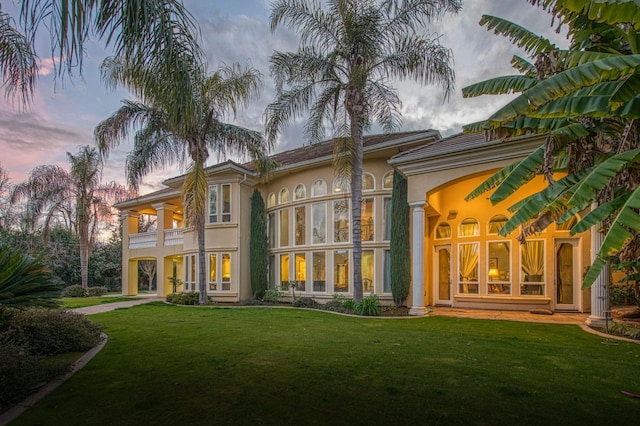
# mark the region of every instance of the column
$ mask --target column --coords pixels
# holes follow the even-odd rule
[[[169,230],[173,228],[173,216],[175,209],[174,205],[163,203],[153,204],[152,207],[156,210],[157,222],[157,245],[158,249],[156,257],[156,294],[163,297],[166,293],[166,286],[168,285],[167,264],[170,261],[165,257],[166,253],[164,250],[165,242],[165,230]]]
[[[606,313],[609,309],[609,300],[607,292],[607,287],[609,283],[610,276],[609,263],[607,263],[591,287],[591,315],[586,319],[586,324],[592,327],[602,328],[606,327]],[[600,231],[600,223],[591,228],[591,248],[592,260],[595,260],[604,240],[604,236]]]
[[[133,295],[137,295],[137,261],[130,261],[129,240],[129,235],[138,233],[138,226],[139,214],[131,211],[120,212],[119,217],[122,223],[122,263],[121,284],[122,294],[126,296]]]
[[[425,222],[424,201],[410,203],[412,210],[412,305],[408,315],[421,316],[425,315],[424,296],[424,224]]]

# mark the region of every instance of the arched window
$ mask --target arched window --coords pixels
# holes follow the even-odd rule
[[[346,177],[340,176],[336,178],[335,178],[333,182],[333,192],[336,193],[346,193],[350,192],[350,179]]]
[[[451,226],[447,223],[439,223],[436,229],[436,239],[442,239],[451,238]]]
[[[363,173],[362,180],[362,190],[365,191],[370,191],[375,189],[375,180],[374,176],[370,173]]]
[[[488,234],[495,235],[499,232],[501,228],[505,225],[508,220],[508,218],[504,215],[494,215],[490,220],[488,224]]]
[[[289,192],[287,188],[283,188],[280,190],[279,197],[279,204],[281,204],[285,203],[289,201]]]
[[[459,236],[475,236],[479,235],[479,225],[477,220],[473,218],[466,218],[461,222],[460,227],[460,232]]]
[[[311,187],[311,196],[314,197],[322,196],[327,194],[327,186],[325,181],[321,179],[317,179],[319,180],[314,181]]]
[[[267,199],[267,207],[272,207],[276,205],[276,197],[274,193],[270,193]]]
[[[306,198],[306,188],[303,184],[299,184],[295,187],[294,192],[294,200],[298,200]]]
[[[393,189],[393,171],[390,171],[386,173],[383,178],[383,189]]]

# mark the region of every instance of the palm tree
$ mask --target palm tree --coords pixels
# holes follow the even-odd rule
[[[486,130],[492,138],[534,132],[548,135],[546,143],[526,158],[502,170],[478,187],[469,197],[474,197],[493,189],[490,199],[494,204],[507,198],[536,175],[543,174],[550,184],[546,189],[512,206],[513,216],[500,232],[504,236],[530,220],[535,219],[529,226],[524,227],[519,239],[524,240],[531,232],[538,232],[555,221],[562,223],[596,203],[596,207],[571,228],[572,234],[584,231],[601,222],[606,235],[600,250],[584,279],[584,288],[592,285],[612,255],[622,264],[640,259],[640,217],[637,213],[640,203],[640,112],[640,96],[637,91],[640,80],[640,30],[640,7],[635,2],[597,1],[529,1],[533,4],[541,4],[567,27],[571,45],[568,50],[561,50],[548,41],[513,23],[496,17],[484,16],[480,23],[506,36],[532,56],[533,62],[514,56],[512,63],[522,74],[495,78],[463,88],[464,96],[515,92],[522,93],[486,120],[466,126],[465,131]],[[567,173],[565,177],[556,181],[553,174],[558,171]]]
[[[189,164],[183,187],[186,226],[194,226],[197,235],[199,267],[198,272],[199,303],[207,303],[206,280],[206,264],[204,244],[204,231],[208,189],[205,168],[211,150],[220,156],[233,155],[248,156],[263,161],[268,147],[261,133],[221,121],[229,112],[234,114],[239,106],[246,105],[261,86],[260,75],[256,70],[237,66],[223,67],[211,75],[188,61],[175,65],[186,69],[183,75],[187,75],[192,92],[191,103],[183,104],[171,97],[173,90],[164,86],[172,86],[175,82],[171,80],[153,80],[154,73],[152,68],[144,70],[133,69],[117,61],[109,60],[104,63],[103,75],[107,80],[121,82],[136,90],[142,97],[142,102],[124,100],[122,107],[95,128],[95,138],[101,152],[106,154],[127,139],[130,129],[136,128],[133,150],[129,153],[125,167],[128,183],[136,188],[146,173],[173,163]],[[149,75],[150,79],[138,77],[140,71]],[[176,109],[180,110],[180,119],[174,120]],[[138,89],[150,80],[150,86],[143,90]]]
[[[111,203],[125,199],[131,195],[124,187],[114,182],[102,184],[101,179],[103,165],[101,156],[95,148],[84,146],[75,154],[66,153],[71,166],[70,171],[54,165],[37,167],[31,173],[27,181],[16,185],[12,193],[12,202],[23,199],[28,203],[35,212],[34,217],[37,218],[40,214],[45,213],[44,230],[43,232],[46,246],[51,222],[66,204],[71,203],[74,207],[74,221],[72,225],[78,240],[80,258],[81,282],[83,287],[88,288],[88,262],[96,235],[99,231],[99,223],[103,220],[108,219],[112,216]]]
[[[322,140],[327,123],[338,138],[334,155],[334,164],[339,174],[351,179],[351,196],[354,290],[354,300],[362,299],[361,254],[361,221],[363,133],[376,120],[386,132],[397,128],[400,121],[400,101],[390,79],[410,79],[423,84],[439,84],[444,88],[445,100],[453,89],[454,75],[451,65],[451,52],[439,44],[438,38],[430,38],[424,32],[425,25],[449,12],[456,13],[461,7],[459,1],[413,0],[329,0],[325,3],[296,0],[279,0],[273,4],[270,18],[272,31],[282,24],[299,33],[301,44],[297,52],[276,52],[270,57],[272,74],[276,80],[277,98],[266,109],[266,131],[269,141],[274,141],[281,130],[290,120],[308,111],[310,115],[305,128],[306,137],[313,142]]]
[[[37,72],[36,57],[27,39],[15,29],[15,22],[9,15],[0,9],[0,71],[5,89],[5,95],[9,98],[14,98],[19,94],[21,106],[29,103],[32,97]]]
[[[194,60],[201,62],[202,54],[196,39],[199,30],[191,14],[185,9],[181,0],[40,0],[20,2],[20,21],[26,32],[25,37],[14,29],[13,22],[5,13],[0,12],[0,65],[8,94],[20,91],[26,104],[33,90],[37,68],[33,46],[36,35],[43,25],[50,34],[52,58],[56,77],[71,76],[76,69],[82,74],[85,45],[93,35],[104,41],[107,47],[111,46],[116,57],[142,68],[152,63],[157,73],[168,79],[177,77],[174,65],[187,51]],[[173,95],[175,99],[187,99],[191,94],[189,89],[175,84]],[[187,81],[182,78],[176,78],[176,82]]]

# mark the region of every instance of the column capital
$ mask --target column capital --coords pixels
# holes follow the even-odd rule
[[[157,204],[152,204],[152,206],[156,211],[161,210],[167,210],[174,211],[178,208],[175,205],[167,203],[155,203]]]
[[[427,204],[426,201],[422,200],[421,201],[417,201],[409,202],[409,206],[413,208],[420,208],[424,210]]]
[[[141,214],[133,211],[132,210],[128,210],[126,211],[121,211],[118,213],[119,217],[120,220],[124,220],[128,218],[139,218]]]

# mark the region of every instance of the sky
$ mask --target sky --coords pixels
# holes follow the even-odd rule
[[[34,101],[26,112],[0,96],[0,163],[14,183],[25,180],[35,166],[54,163],[68,169],[67,152],[75,153],[81,145],[93,145],[93,131],[97,124],[107,118],[121,106],[121,99],[134,99],[125,89],[108,90],[99,77],[100,62],[111,53],[101,40],[92,40],[86,45],[82,76],[77,73],[63,80],[53,78],[48,34],[43,27],[36,45],[40,67]],[[442,89],[404,81],[394,82],[402,102],[402,131],[426,129],[436,129],[444,136],[460,132],[463,125],[484,119],[509,100],[509,96],[497,96],[463,99],[460,90],[467,85],[493,77],[515,73],[509,62],[514,54],[525,55],[505,38],[498,36],[477,25],[483,13],[508,19],[550,39],[562,47],[568,42],[552,28],[550,15],[530,5],[527,0],[466,0],[459,15],[449,15],[439,22],[430,25],[428,33],[439,38],[441,44],[453,50],[456,79],[455,93],[444,103]],[[263,88],[259,97],[229,121],[259,131],[263,131],[265,107],[275,98],[274,82],[269,73],[268,57],[275,51],[296,51],[298,46],[298,36],[282,27],[271,33],[269,26],[270,0],[184,0],[185,5],[199,23],[201,31],[201,44],[206,56],[210,73],[222,65],[235,63],[252,66],[262,73]],[[125,142],[110,154],[104,167],[103,180],[125,183],[124,165],[127,153],[131,150],[132,142]],[[288,126],[279,137],[273,153],[299,147],[308,142],[303,139],[304,116]],[[161,188],[162,181],[184,171],[176,166],[148,174],[140,188],[142,194]],[[10,1],[2,1],[2,10],[17,18],[16,6]],[[221,160],[212,156],[211,164]]]

